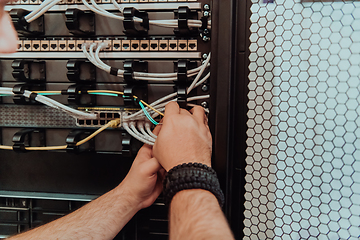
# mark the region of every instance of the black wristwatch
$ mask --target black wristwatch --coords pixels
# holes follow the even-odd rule
[[[209,191],[215,195],[221,207],[223,206],[224,202],[224,195],[221,189],[215,170],[208,166],[200,163],[187,163],[176,166],[168,171],[163,182],[163,189],[165,201],[165,205],[169,206],[172,199],[177,192],[188,189],[203,189]]]

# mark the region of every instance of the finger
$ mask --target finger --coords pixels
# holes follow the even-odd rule
[[[136,159],[137,158],[146,159],[150,159],[152,156],[152,146],[148,145],[149,144],[144,144],[140,149],[138,152]]]
[[[178,114],[180,113],[180,109],[178,104],[175,102],[172,102],[168,103],[165,107],[165,116],[169,116],[173,115]]]
[[[156,181],[156,182],[151,194],[151,195],[152,200],[151,201],[152,203],[156,201],[156,200],[159,196],[163,190],[163,186],[162,182],[159,178],[158,175]]]
[[[163,168],[161,168],[158,172],[159,177],[163,180],[165,176],[166,172],[167,171]]]
[[[154,133],[157,137],[161,129],[162,125],[163,124],[159,124],[154,128],[153,133],[153,135]]]
[[[150,158],[149,160],[144,163],[144,166],[147,170],[149,175],[148,176],[150,177],[158,173],[158,172],[162,167],[159,162],[158,162],[156,158]]]
[[[206,116],[205,112],[203,108],[199,106],[194,106],[196,107],[193,107],[190,111],[196,120],[199,124],[204,125],[204,124],[207,125],[206,122]]]
[[[158,176],[155,189],[154,192],[155,192],[155,196],[157,196],[158,197],[161,193],[163,189],[163,177],[162,179],[160,175],[159,177],[159,173],[158,171]]]
[[[183,115],[187,115],[191,116],[191,113],[188,111],[184,109],[180,109],[180,114]]]

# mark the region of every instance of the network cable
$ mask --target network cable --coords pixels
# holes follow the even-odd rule
[[[96,119],[97,115],[95,114],[83,112],[64,105],[56,101],[45,96],[37,94],[34,100],[44,104],[44,105],[61,110],[67,113],[71,116],[75,118],[77,118]],[[0,94],[10,96],[14,96],[15,94],[12,88],[0,87]],[[30,98],[30,95],[34,93],[33,92],[26,90],[21,94],[27,98]]]
[[[116,120],[111,120],[110,122],[103,126],[93,133],[84,139],[78,142],[77,142],[76,146],[79,146],[89,141],[103,131],[109,127],[116,128],[120,125],[120,119],[114,119]],[[32,151],[40,151],[59,150],[63,150],[67,149],[68,146],[67,145],[64,145],[60,146],[56,146],[36,147],[25,147],[25,150]],[[0,145],[0,150],[13,150],[13,146],[10,146]]]
[[[135,124],[144,121],[145,116],[152,124],[157,125],[158,123],[153,119],[160,115],[164,116],[163,112],[165,105],[172,101],[177,101],[176,98],[165,102],[161,101],[157,101],[153,103],[154,107],[148,104],[142,100],[140,100],[135,95],[133,100],[137,100],[142,109],[142,112],[138,112],[133,115],[129,113],[125,113],[122,117],[122,124],[119,123],[118,125],[123,127],[130,135],[134,137],[140,141],[150,145],[153,145],[157,137],[151,132],[151,126],[147,121],[145,124],[145,130],[143,124]],[[88,90],[87,93],[92,94],[108,96],[119,96],[123,95],[123,92],[114,91],[110,90]],[[54,95],[58,94],[61,95],[63,91],[40,91],[36,92],[31,92],[43,97],[45,95]],[[54,147],[50,147],[30,148],[26,150],[58,150],[65,149],[67,146],[58,146]],[[192,101],[206,99],[210,97],[209,95],[204,95],[202,96],[198,96],[187,98],[190,103]],[[105,125],[104,128],[101,128],[93,134],[89,136],[89,138],[93,137],[104,129],[106,129],[108,125]],[[10,91],[1,90],[0,93],[10,96]],[[78,143],[79,145],[89,140],[90,139],[86,138]],[[12,147],[6,146],[2,146],[0,149],[9,149]],[[188,103],[189,106],[197,106],[194,104]],[[146,109],[147,107],[152,114],[152,116]],[[136,128],[136,125],[140,129],[140,133]],[[165,97],[161,99],[169,99],[169,97]],[[176,95],[171,94],[171,98]],[[145,108],[144,103],[146,106]]]
[[[39,18],[51,8],[57,4],[61,2],[61,0],[46,0],[40,4],[37,9],[33,10],[32,12],[25,16],[25,20],[29,23]],[[124,16],[114,14],[100,7],[94,0],[90,0],[91,4],[88,3],[87,0],[82,0],[83,4],[90,10],[100,15],[111,18],[117,19],[122,21],[124,20]],[[149,20],[149,24],[158,26],[162,27],[173,28],[178,28],[178,21],[175,19],[167,19],[165,20]],[[200,20],[189,19],[188,22],[189,27],[193,27],[198,28],[202,27],[202,21]],[[123,8],[115,1],[117,0],[112,0],[112,4],[119,10],[119,13],[123,12]],[[142,23],[142,19],[134,17],[134,21],[138,23]],[[208,28],[211,28],[211,22],[209,19],[208,24]]]
[[[84,43],[82,46],[82,50],[87,59],[97,67],[110,74],[113,68],[102,61],[99,56],[100,52],[108,47],[108,43],[103,43],[97,44],[99,43]],[[154,73],[134,72],[134,78],[138,80],[153,81],[177,81],[177,73]],[[207,62],[196,68],[192,69],[188,71],[188,77],[195,76],[202,69],[208,67],[210,64]],[[122,77],[125,71],[121,69],[116,69],[118,77]],[[94,47],[97,47],[95,53],[94,52]]]

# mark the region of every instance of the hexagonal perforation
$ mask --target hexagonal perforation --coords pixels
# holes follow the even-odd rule
[[[276,0],[274,4],[267,4],[260,0],[252,0],[251,12],[249,70],[249,88],[247,144],[245,199],[244,239],[358,239],[360,235],[360,115],[360,2],[355,1],[343,2],[301,2],[301,0]]]

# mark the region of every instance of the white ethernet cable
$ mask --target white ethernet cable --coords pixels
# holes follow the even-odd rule
[[[116,0],[111,0],[113,4],[120,12],[121,14],[123,12],[123,8],[118,4]]]
[[[155,142],[157,137],[151,130],[150,122],[145,122],[145,130],[144,127],[144,120],[130,120],[130,122],[128,122],[128,120],[123,121],[123,126],[126,131],[132,136],[142,142],[150,145],[154,145]],[[204,99],[209,97],[209,95],[204,95],[206,96],[200,96],[194,97],[190,99],[189,97],[189,101],[194,100]],[[189,104],[186,105],[194,107],[199,105],[188,103]],[[165,109],[164,107],[160,109],[157,110],[161,111],[164,111]],[[209,110],[205,108],[205,112],[209,113]],[[135,126],[136,122],[137,124],[137,129]],[[169,102],[160,105],[165,105]],[[140,132],[138,130],[139,128]]]
[[[120,20],[124,20],[124,17],[111,13],[104,9],[99,6],[94,0],[90,0],[92,4],[91,6],[86,0],[82,0],[83,4],[92,11],[100,15]],[[175,19],[171,19],[169,20],[149,20],[149,24],[155,25],[163,27],[175,28],[178,27],[178,21]],[[202,21],[200,20],[196,20],[190,19],[189,18],[188,23],[190,27],[196,27],[200,28],[202,25]],[[144,20],[134,17],[134,21],[140,23]],[[114,0],[112,0],[113,4],[122,12],[121,8],[118,4],[114,4]],[[209,27],[211,26],[211,22],[209,20]]]
[[[151,131],[151,127],[150,122],[146,121],[145,124],[145,128],[148,134],[154,138],[156,139],[158,137]]]
[[[208,56],[208,57],[204,63],[203,64],[201,69],[198,73],[196,77],[190,86],[187,91],[188,94],[196,87],[203,83],[204,82],[210,77],[210,73],[207,74],[204,78],[199,81],[199,80],[201,76],[205,70],[206,66],[209,64],[211,57],[211,52]],[[155,108],[157,108],[163,105],[160,104],[163,103],[165,101],[175,97],[177,94],[175,93],[173,93],[161,98],[154,102],[149,105]],[[143,115],[144,114],[143,111],[139,111],[135,113],[128,116],[125,116],[126,119],[133,119]],[[146,107],[147,110],[151,112],[151,109],[150,109]],[[187,99],[190,101],[193,101],[189,99],[191,99],[196,100],[192,98]],[[165,105],[162,106],[164,106],[170,101],[167,101]],[[175,101],[176,99],[171,100],[171,101]]]
[[[125,130],[133,137],[136,139],[149,145],[154,145],[154,142],[151,142],[143,138],[142,138],[136,134],[134,133],[132,129],[130,129],[129,124],[129,123],[125,121],[126,122],[122,122],[122,125]]]
[[[60,0],[45,0],[38,8],[27,15],[25,16],[25,20],[29,23],[35,20],[41,16],[47,11],[55,5],[62,1]]]
[[[27,20],[32,17],[40,11],[45,7],[54,1],[55,0],[46,0],[44,1],[39,5],[37,9],[34,10],[27,15],[25,16],[25,20]]]
[[[145,130],[144,125],[144,121],[137,121],[137,127],[143,135],[149,138],[153,139],[154,143],[156,139],[156,138],[153,137],[148,134]]]
[[[155,139],[151,137],[147,137],[149,136],[143,134],[139,132],[135,126],[135,122],[133,121],[132,120],[129,124],[130,127],[136,135],[137,135],[141,138],[154,143],[155,141]]]
[[[41,3],[37,9],[25,16],[25,20],[29,23],[35,20],[41,16],[51,8],[62,1],[60,0],[46,0]],[[82,0],[83,4],[89,9],[94,12],[100,15],[116,19],[123,21],[124,17],[112,13],[100,7],[94,0],[90,0],[91,6],[86,0]],[[178,21],[175,19],[170,19],[168,20],[149,20],[149,24],[150,24],[162,27],[174,28],[178,28]],[[203,25],[201,20],[189,19],[188,23],[190,27],[195,27],[199,28]],[[116,1],[117,0],[112,0],[113,5],[121,12],[124,10],[121,7]],[[134,17],[134,21],[140,23],[144,20]],[[208,28],[211,28],[211,19],[208,22]]]
[[[145,116],[142,110],[139,111],[133,114],[125,116],[123,116],[123,120],[126,121],[132,121],[139,120],[143,120]],[[177,98],[164,102],[152,107],[161,112],[165,111],[164,110],[166,105],[171,102],[173,101],[177,101]],[[207,99],[211,96],[209,95],[200,95],[202,96],[197,96],[188,98],[188,101],[191,102],[191,101]],[[151,114],[152,114],[152,118],[156,118],[159,114],[150,109],[150,110],[147,111]],[[190,105],[192,106],[196,105],[194,104]],[[176,93],[173,94],[176,96]],[[172,93],[171,95],[173,95]]]
[[[210,95],[203,95],[199,96],[191,97],[187,99],[189,102],[193,101],[206,99],[210,98]],[[173,99],[164,103],[162,103],[158,105],[157,105],[153,107],[161,112],[162,110],[163,112],[164,107],[169,103],[173,101],[177,101],[177,97],[176,99]],[[153,113],[152,117],[154,118],[158,116],[159,114],[155,112],[156,113]],[[193,105],[195,105],[194,103]]]
[[[82,45],[82,50],[87,59],[97,67],[108,73],[112,72],[111,71],[111,66],[105,64],[99,57],[100,51],[108,47],[108,43],[103,43],[97,44],[99,43],[86,43]],[[138,80],[153,81],[177,81],[177,73],[150,73],[138,72],[134,72],[134,78]],[[204,66],[204,64],[188,71],[188,77],[195,76]],[[124,70],[118,68],[117,73],[117,77],[123,77]],[[95,47],[96,47],[95,55],[93,52]],[[211,64],[207,63],[207,67]],[[89,49],[89,51],[86,50]]]
[[[35,96],[35,100],[48,106],[54,108],[61,110],[67,113],[71,116],[75,118],[93,119],[97,119],[97,114],[83,112],[64,105],[56,101],[45,96],[39,95]],[[0,94],[8,95],[12,96],[15,95],[12,88],[0,87]],[[29,98],[32,93],[33,92],[29,91],[25,90],[23,94],[25,97]]]
[[[203,65],[204,66],[199,72],[194,80],[190,86],[187,91],[188,94],[193,90],[196,84],[199,80],[205,70],[205,65],[206,67],[209,63],[211,58],[211,53],[209,53],[208,56]]]
[[[177,79],[177,73],[150,73],[138,72],[134,72],[134,78],[138,80],[153,81],[176,81]],[[103,42],[105,43],[100,43],[97,47],[97,48],[94,55],[92,52],[95,46],[91,45],[89,49],[90,55],[95,62],[99,65],[103,66],[103,69],[108,69],[107,73],[110,73],[111,66],[105,64],[99,57],[100,51],[108,47],[109,47],[108,43]],[[190,77],[196,75],[203,67],[203,65],[200,66],[196,68],[195,68],[188,71],[188,77]],[[123,77],[124,70],[119,69],[118,71],[118,75],[119,77]],[[209,62],[208,65],[209,67]]]

